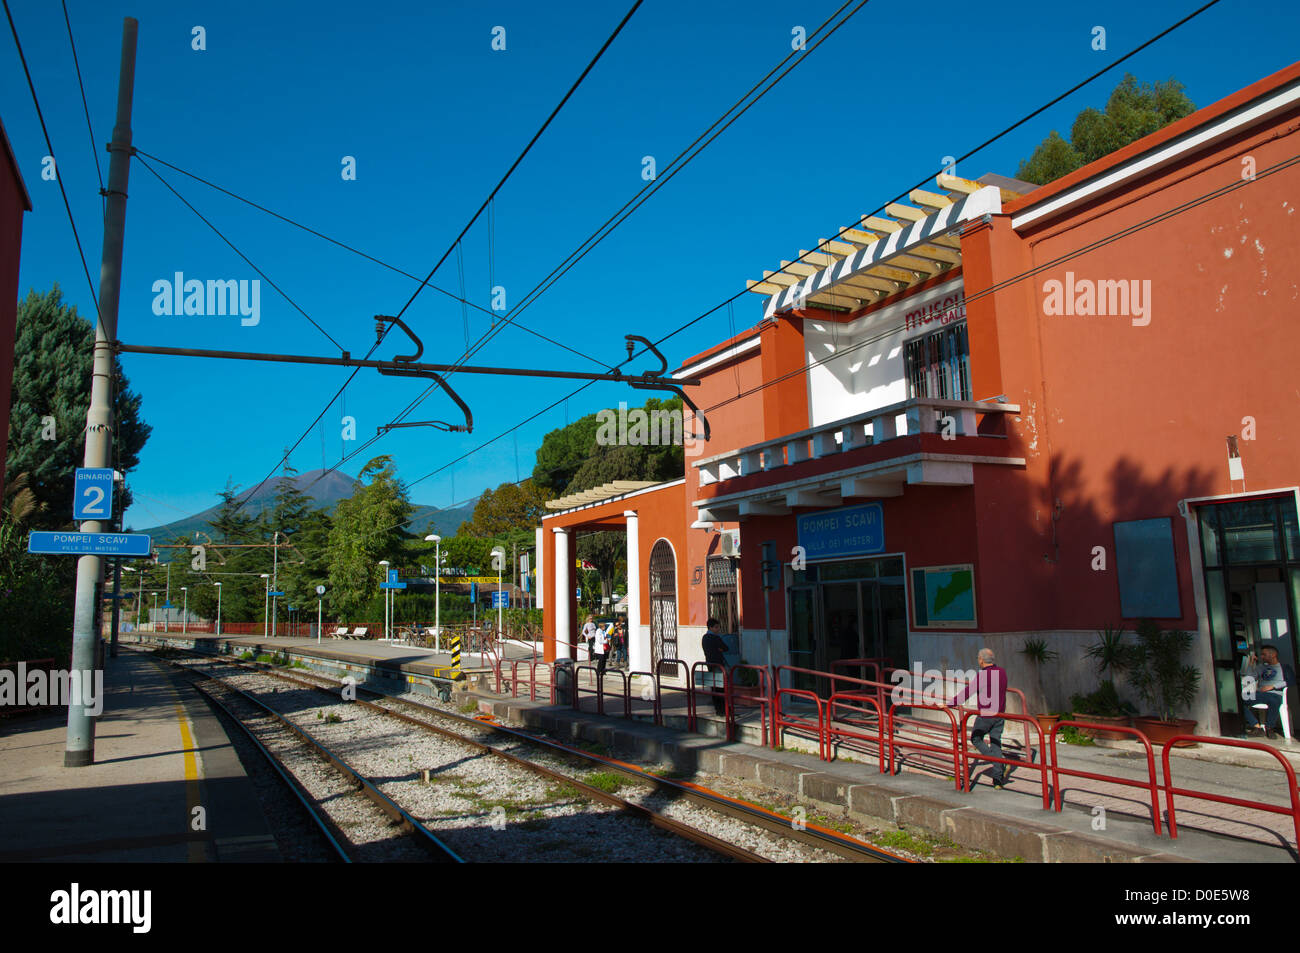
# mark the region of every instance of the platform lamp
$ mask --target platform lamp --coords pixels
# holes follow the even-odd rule
[[[266,590],[264,606],[264,627],[263,636],[269,635],[269,603],[270,581],[270,574],[263,573],[259,575],[266,581]]]
[[[436,547],[435,556],[435,651],[438,647],[440,642],[440,585],[441,567],[440,546],[441,536],[437,534],[430,534],[425,537],[425,541],[434,541]]]
[[[214,583],[215,587],[217,588],[218,602],[215,631],[215,635],[221,636],[221,616],[222,594],[222,583],[219,581]]]
[[[153,610],[151,614],[151,632],[155,631],[157,612],[157,600],[158,594],[155,590],[153,594]]]
[[[383,587],[385,620],[384,621],[384,640],[389,640],[389,595],[391,590]],[[377,564],[383,567],[384,581],[385,587],[387,583],[387,573],[390,562],[387,560],[382,560]]]
[[[188,613],[187,606],[187,595],[188,587],[180,587],[183,594],[183,634],[187,634]]]
[[[496,636],[499,640],[503,635],[503,624],[502,620],[503,608],[502,598],[500,594],[502,590],[502,573],[505,560],[505,551],[503,546],[497,546],[492,549],[493,564],[498,573],[498,589],[495,598],[498,610],[498,624]]]

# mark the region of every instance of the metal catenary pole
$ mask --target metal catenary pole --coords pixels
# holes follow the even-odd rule
[[[111,153],[105,209],[99,296],[99,319],[96,326],[91,394],[88,408],[84,467],[108,467],[111,460],[112,426],[110,403],[114,356],[109,344],[116,339],[131,145],[131,122],[138,21],[129,17],[124,19],[121,52],[116,120],[109,149]],[[78,559],[73,631],[72,669],[88,674],[96,668],[95,622],[99,607],[96,595],[103,571],[101,558],[87,555]],[[94,724],[85,704],[87,700],[84,690],[81,697],[69,699],[64,765],[70,767],[88,766],[94,762]],[[100,521],[92,520],[83,523],[81,529],[96,533],[105,529]]]

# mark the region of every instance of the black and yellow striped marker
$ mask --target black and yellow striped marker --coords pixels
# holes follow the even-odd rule
[[[461,639],[459,635],[453,635],[451,641],[451,658],[452,678],[458,680],[463,677],[461,671]]]

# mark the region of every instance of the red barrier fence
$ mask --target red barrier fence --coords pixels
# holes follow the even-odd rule
[[[1179,795],[1292,816],[1298,846],[1300,843],[1300,795],[1297,791],[1297,781],[1295,771],[1289,762],[1275,748],[1252,741],[1185,735],[1178,735],[1165,742],[1162,754],[1162,764],[1167,800],[1168,824],[1171,838],[1177,838],[1175,811],[1175,795]],[[1263,751],[1270,754],[1279,761],[1285,771],[1291,804],[1289,809],[1277,805],[1188,789],[1178,788],[1173,785],[1170,769],[1170,753],[1179,741],[1188,741]]]
[[[1045,761],[1050,761],[1052,774],[1051,787],[1055,794],[1055,811],[1061,812],[1063,795],[1059,779],[1061,775],[1065,775],[1147,789],[1151,795],[1152,819],[1155,835],[1160,836],[1161,828],[1158,792],[1160,787],[1156,774],[1152,745],[1139,729],[1114,726],[1105,726],[1079,721],[1057,721],[1049,735],[1049,753]],[[1061,768],[1057,758],[1056,740],[1059,730],[1066,726],[1112,730],[1134,735],[1144,746],[1148,769],[1148,782],[1144,783],[1131,779],[1121,778],[1073,769]]]
[[[1045,756],[1040,762],[1035,763],[1034,752],[1044,752],[1043,738],[1041,726],[1030,716],[1000,712],[989,716],[982,716],[978,710],[963,710],[960,725],[961,771],[958,777],[958,790],[969,791],[966,784],[970,761],[966,728],[970,717],[985,717],[996,719],[1022,721],[1027,723],[1027,732],[1030,725],[1037,732],[1038,748],[1028,747],[1029,762],[1001,757],[988,756],[981,752],[976,760],[992,763],[997,763],[1016,768],[1038,770],[1041,775],[1043,809],[1049,809],[1048,765]],[[1007,777],[1005,767],[1003,777]],[[973,737],[968,741],[973,743]]]

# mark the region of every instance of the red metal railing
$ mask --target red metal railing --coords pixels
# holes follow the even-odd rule
[[[772,711],[771,688],[771,671],[767,667],[745,664],[738,664],[730,668],[731,701],[728,707],[728,739],[735,737],[735,723],[737,709],[743,707],[759,707],[762,744],[765,747],[772,743],[770,726]],[[738,671],[755,671],[758,682],[758,694],[751,694],[741,691],[749,686],[738,685],[736,675]]]
[[[690,680],[697,707],[701,695],[723,702],[723,711],[727,741],[733,740],[733,721],[730,694],[730,682],[728,670],[724,664],[707,662],[695,662],[690,669]],[[713,677],[717,674],[721,674],[723,684],[720,689],[714,686]],[[696,676],[708,676],[708,687],[704,687],[704,680]],[[692,715],[692,722],[696,717]]]
[[[1288,760],[1278,751],[1270,746],[1250,741],[1189,735],[1178,735],[1165,742],[1162,754],[1162,768],[1165,785],[1169,832],[1172,839],[1177,837],[1175,810],[1175,795],[1179,795],[1279,814],[1289,814],[1292,818],[1298,846],[1300,846],[1300,795],[1297,791],[1297,780],[1295,772]],[[1289,809],[1266,802],[1254,801],[1189,789],[1178,788],[1173,785],[1170,768],[1170,753],[1179,741],[1186,741],[1263,751],[1273,756],[1282,766],[1285,772],[1291,805]]]
[[[1033,755],[1034,749],[1031,745],[1027,750],[1029,757],[1028,761],[986,755],[981,752],[975,760],[1018,768],[1026,768],[1039,771],[1041,775],[1043,810],[1049,809],[1048,767],[1045,756],[1041,761],[1035,763]],[[958,776],[958,790],[967,791],[966,783],[970,760],[969,745],[974,740],[967,737],[967,724],[971,717],[981,717],[979,710],[963,710],[960,727],[961,770]],[[1043,738],[1041,727],[1031,716],[1000,712],[985,717],[1007,721],[1023,721],[1032,723],[1033,729],[1038,732],[1038,752],[1044,751]]]
[[[1051,764],[1051,787],[1054,794],[1055,810],[1060,813],[1063,808],[1063,794],[1059,777],[1063,775],[1147,789],[1151,795],[1152,821],[1155,834],[1159,836],[1161,832],[1160,812],[1158,792],[1161,787],[1157,778],[1152,746],[1146,736],[1139,729],[1115,726],[1106,726],[1080,721],[1069,720],[1057,722],[1049,733],[1049,751],[1045,761]],[[1148,779],[1146,783],[1126,778],[1120,778],[1074,769],[1061,768],[1057,756],[1056,740],[1059,730],[1067,726],[1110,730],[1134,735],[1143,745],[1147,759]]]
[[[902,758],[896,758],[896,751],[904,748],[926,753],[953,756],[954,779],[957,790],[963,790],[963,779],[961,775],[961,753],[957,736],[958,730],[957,719],[952,709],[948,706],[911,701],[903,705],[891,704],[888,710],[889,754],[889,769],[891,774],[896,774],[901,768]],[[948,736],[949,746],[943,746],[932,744],[924,740],[906,741],[899,741],[895,727],[898,721],[916,722],[916,719],[900,719],[894,711],[898,707],[939,711],[947,715],[951,726]],[[933,731],[932,723],[923,723]]]
[[[663,686],[664,668],[668,666],[674,673],[673,678],[680,665],[684,684],[682,689],[671,685],[670,690],[684,692],[686,696],[688,716],[688,730],[694,732],[697,726],[696,711],[694,688],[691,681],[690,666],[682,659],[660,659],[655,665],[654,677],[655,681],[655,693],[659,703],[660,711],[662,716],[664,690]]]
[[[797,735],[799,731],[813,731],[818,742],[818,755],[821,760],[829,760],[825,727],[825,713],[823,700],[814,692],[809,690],[783,687],[778,685],[775,696],[773,724],[774,732],[774,746],[780,746],[783,729],[793,729]],[[815,722],[783,710],[782,700],[787,697],[800,698],[810,701],[814,704],[817,715]]]
[[[845,738],[876,743],[880,772],[885,773],[885,754],[887,717],[877,696],[847,692],[835,692],[827,701],[827,749],[830,757],[835,757],[836,738]],[[860,705],[870,706],[875,714],[875,733],[865,733],[873,724],[865,708],[854,707]],[[849,712],[849,716],[836,718],[837,708]],[[855,714],[863,717],[855,718]]]

